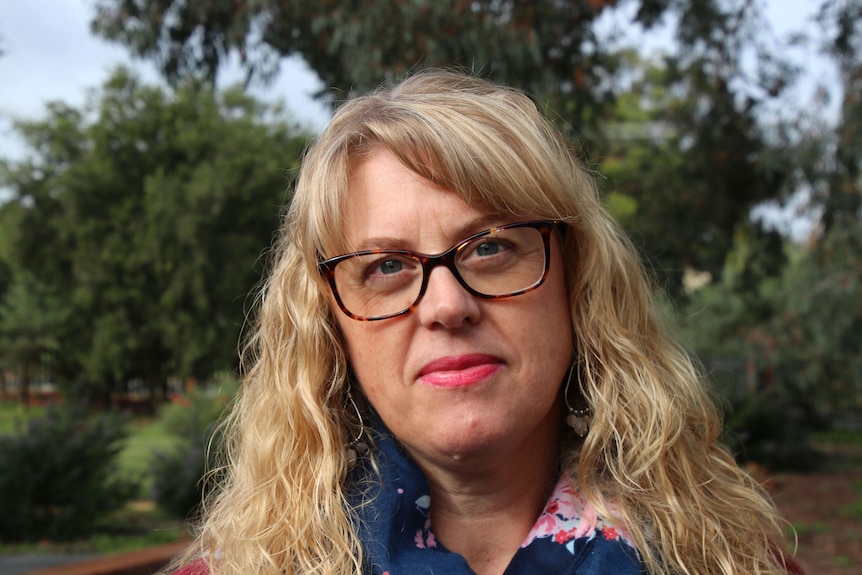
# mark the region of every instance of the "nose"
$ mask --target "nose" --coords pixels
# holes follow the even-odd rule
[[[417,315],[421,324],[427,327],[441,326],[450,329],[458,328],[465,324],[476,323],[480,316],[480,306],[478,298],[469,293],[446,266],[438,266],[432,270],[429,275],[425,293],[414,311]]]

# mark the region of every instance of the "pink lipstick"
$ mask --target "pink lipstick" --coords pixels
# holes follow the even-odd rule
[[[484,354],[469,354],[465,355],[443,357],[428,363],[419,371],[418,378],[424,383],[439,387],[460,387],[472,385],[484,380],[497,371],[501,365],[501,360],[495,356]]]

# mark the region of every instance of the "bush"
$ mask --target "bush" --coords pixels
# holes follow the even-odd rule
[[[740,463],[755,463],[765,466],[773,471],[810,471],[817,468],[822,462],[822,456],[812,447],[811,422],[806,420],[801,410],[795,407],[791,400],[776,390],[762,390],[756,394],[740,392],[729,394],[730,410],[727,416],[727,429],[724,440]]]
[[[236,382],[230,381],[219,384],[217,389],[205,389],[197,388],[183,395],[175,396],[170,403],[163,406],[159,413],[160,422],[166,430],[175,435],[182,437],[193,435],[202,436],[219,419],[228,403],[236,392],[238,386]]]
[[[207,470],[206,447],[203,439],[188,438],[180,447],[168,452],[156,452],[153,462],[153,500],[160,509],[173,517],[186,518],[199,506],[205,493],[203,478]]]
[[[169,431],[178,437],[180,445],[171,451],[156,451],[152,466],[153,480],[153,499],[158,507],[174,517],[185,518],[200,504],[207,491],[207,486],[203,479],[206,472],[214,467],[214,459],[219,450],[217,442],[210,448],[210,442],[217,422],[236,389],[235,385],[221,385],[218,392],[196,389],[184,396],[177,397],[173,402],[163,407],[160,413],[160,423]],[[214,456],[207,460],[208,447]]]
[[[133,482],[119,478],[116,467],[116,459],[127,434],[122,421],[113,415],[90,416],[81,409],[51,407],[40,417],[33,419],[10,434],[0,436],[0,539],[7,541],[68,540],[90,535],[103,517],[125,505],[136,494],[137,487]]]

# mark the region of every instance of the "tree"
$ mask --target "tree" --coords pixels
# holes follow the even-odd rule
[[[58,333],[66,318],[68,310],[52,290],[52,286],[40,284],[27,272],[17,274],[5,294],[0,305],[0,343],[3,347],[3,353],[9,365],[17,369],[19,376],[19,397],[22,405],[28,405],[30,388],[37,366],[51,364],[50,355],[57,354]]]
[[[824,231],[828,232],[836,225],[858,223],[862,215],[862,2],[839,2],[832,0],[823,5],[820,14],[821,23],[830,31],[830,40],[825,49],[838,63],[843,86],[843,97],[840,120],[835,135],[833,164],[824,176],[826,185],[815,188],[825,192],[822,198]]]
[[[729,45],[738,45],[743,35],[750,40],[752,31],[739,24],[757,18],[757,5],[748,1],[685,0],[671,3],[652,0],[542,0],[538,2],[441,0],[391,0],[355,3],[307,0],[242,2],[235,0],[205,0],[193,3],[177,0],[99,0],[91,26],[95,34],[128,47],[136,56],[154,60],[172,83],[191,76],[214,84],[219,69],[232,54],[237,54],[246,69],[248,82],[266,81],[277,73],[280,58],[299,53],[328,88],[318,96],[334,102],[377,87],[380,83],[424,67],[461,66],[530,92],[577,132],[597,123],[616,93],[615,35],[598,31],[597,20],[610,9],[631,9],[631,30],[651,29],[667,18],[677,17],[677,35],[685,53],[710,56],[713,62],[723,61],[723,72],[734,69],[738,55]]]
[[[810,191],[812,209],[822,209],[824,246],[858,222],[862,205],[862,74],[860,70],[862,6],[857,0],[821,0],[820,21],[827,31],[826,53],[839,64],[844,85],[841,122],[815,131],[798,119],[778,125],[766,125],[762,111],[791,85],[797,72],[782,55],[783,44],[773,46],[757,0],[541,0],[536,2],[387,0],[380,2],[237,0],[99,0],[92,26],[95,33],[128,47],[135,55],[154,60],[173,83],[189,77],[212,83],[227,57],[238,54],[252,83],[275,75],[280,57],[300,54],[328,87],[320,96],[333,104],[422,67],[459,65],[529,92],[558,122],[590,164],[608,177],[600,182],[608,205],[642,246],[660,281],[700,323],[692,322],[692,333],[704,334],[697,346],[707,360],[758,356],[762,342],[785,345],[769,350],[769,361],[788,361],[771,369],[777,387],[788,389],[795,406],[805,393],[819,393],[816,381],[822,376],[847,391],[857,365],[845,357],[839,374],[835,357],[811,347],[803,351],[813,364],[808,372],[792,361],[797,339],[780,339],[794,333],[787,318],[805,317],[813,331],[801,331],[847,355],[858,328],[849,301],[858,295],[854,290],[816,289],[814,278],[834,276],[826,261],[854,268],[847,251],[816,249],[800,268],[784,269],[788,245],[778,233],[750,217],[752,208],[767,201],[782,203],[799,192]],[[627,31],[647,31],[671,21],[677,44],[660,57],[647,58],[624,39]],[[801,311],[807,305],[836,310],[816,293],[850,311],[839,342],[822,336],[829,323]],[[613,11],[628,11],[631,26],[618,35],[597,29],[598,18]],[[684,276],[690,269],[713,280],[686,308]],[[779,286],[797,273],[810,298]]]
[[[664,284],[677,296],[686,266],[719,274],[736,228],[758,202],[777,196],[784,175],[763,160],[766,143],[756,120],[760,104],[778,95],[790,79],[792,69],[758,40],[763,24],[759,3],[748,0],[659,2],[652,0],[544,0],[536,2],[391,0],[353,4],[345,2],[207,0],[192,3],[175,0],[99,0],[91,27],[97,34],[127,46],[138,56],[153,59],[172,82],[188,76],[214,81],[219,68],[232,52],[238,53],[251,81],[271,77],[283,55],[300,54],[329,88],[319,95],[334,103],[377,86],[382,82],[426,66],[466,66],[494,79],[527,90],[580,145],[587,163],[607,166],[606,158],[621,159],[628,165],[617,175],[627,178],[628,188],[609,189],[635,200],[637,215],[630,220],[635,236],[643,240]],[[648,30],[667,19],[674,21],[679,49],[664,60],[661,73],[648,80],[666,91],[660,100],[652,102],[647,122],[669,126],[665,142],[655,142],[656,155],[633,158],[641,153],[605,140],[619,121],[620,100],[632,94],[630,59],[618,49],[625,31]],[[623,33],[599,31],[597,20],[609,10],[627,10],[633,22]],[[744,73],[742,62],[750,54],[757,56],[757,73]]]
[[[777,233],[748,218],[751,208],[781,193],[791,167],[770,161],[772,151],[766,130],[758,124],[755,105],[740,105],[723,77],[704,74],[702,66],[680,66],[678,57],[666,56],[645,60],[633,50],[620,53],[621,69],[629,88],[620,93],[612,114],[606,118],[607,136],[599,169],[604,177],[599,180],[611,209],[643,248],[660,282],[672,296],[680,297],[684,290],[683,279],[690,269],[719,280],[738,233],[747,234],[749,242],[759,241],[758,257],[769,265],[746,267],[746,275],[737,276],[750,288],[757,285],[762,276],[754,271],[775,275],[782,269],[782,243]]]
[[[29,158],[7,166],[5,183],[15,194],[5,211],[17,210],[20,226],[7,236],[10,267],[16,279],[29,272],[36,282],[62,297],[70,312],[56,332],[63,374],[68,384],[84,396],[104,398],[130,380],[139,380],[154,394],[162,393],[167,376],[206,378],[213,373],[233,366],[245,299],[261,275],[260,259],[278,225],[280,208],[286,201],[292,173],[307,139],[277,107],[263,105],[235,89],[218,94],[191,83],[171,92],[144,84],[122,69],[113,75],[84,111],[53,105],[46,120],[18,125],[33,152]]]
[[[599,86],[602,53],[591,23],[615,0],[580,0],[529,2],[444,0],[436,3],[423,0],[386,0],[353,4],[335,1],[263,1],[250,3],[233,0],[208,0],[192,3],[175,0],[103,0],[98,2],[92,28],[98,34],[127,46],[138,56],[155,60],[171,81],[191,76],[212,81],[232,51],[238,53],[251,80],[265,80],[277,72],[279,58],[299,53],[332,91],[326,95],[334,100],[372,89],[382,81],[425,66],[458,65],[481,70],[494,77],[525,88],[538,95],[564,94],[583,114],[599,91],[582,89],[586,85]],[[647,2],[642,11],[652,14],[663,11]]]
[[[862,226],[837,223],[811,250],[803,260],[789,272],[779,296],[783,300],[778,312],[759,328],[775,342],[772,357],[764,358],[772,363],[777,376],[811,416],[827,419],[851,412],[862,413],[862,357],[859,353],[859,343],[862,337]]]

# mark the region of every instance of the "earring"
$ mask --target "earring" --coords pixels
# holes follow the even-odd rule
[[[569,387],[577,364],[573,363],[570,368],[564,392],[564,398],[568,413],[566,419],[566,424],[571,427],[578,436],[582,438],[586,435],[589,430],[591,419],[591,411],[588,405],[578,409],[574,409],[569,402]]]
[[[364,436],[364,424],[361,413],[349,390],[348,389],[347,398],[352,405],[359,422],[359,432],[355,439],[347,444],[347,449],[346,451],[349,469],[354,467],[360,455],[365,455],[368,451],[368,445],[362,440]]]

